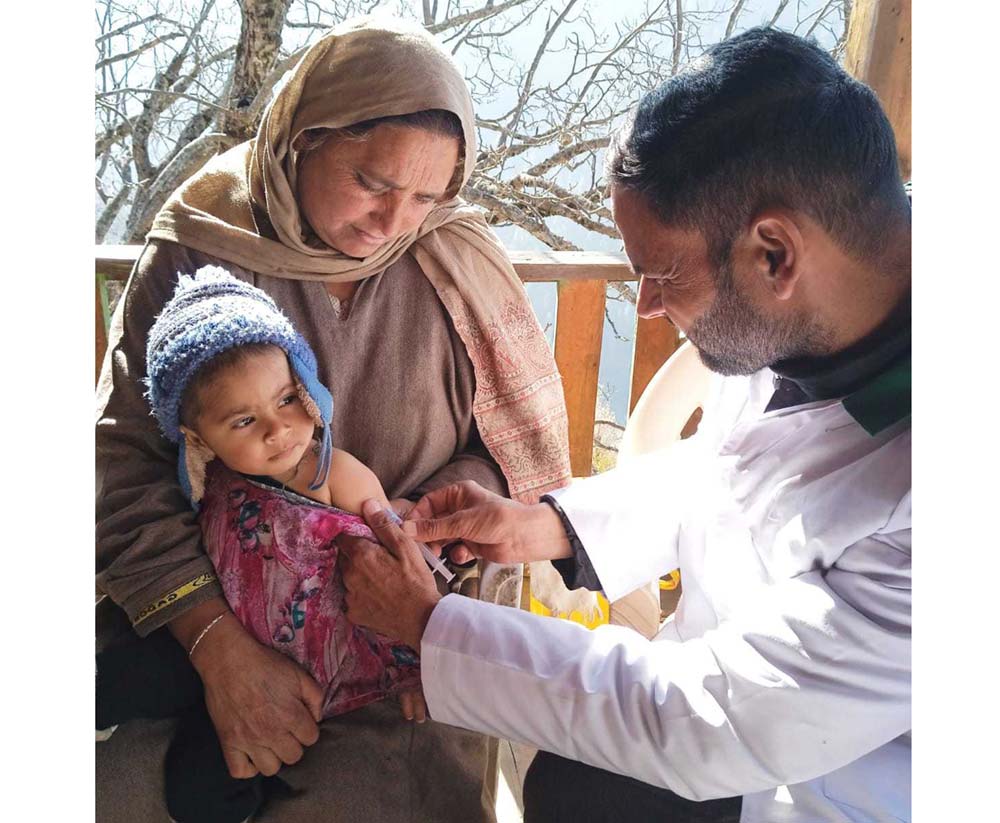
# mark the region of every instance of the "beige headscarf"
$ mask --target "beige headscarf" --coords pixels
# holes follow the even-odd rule
[[[497,461],[516,500],[533,501],[545,492],[570,482],[567,418],[560,377],[522,286],[503,249],[480,213],[457,198],[435,207],[417,230],[388,244],[361,261],[328,247],[316,248],[304,242],[304,222],[297,204],[295,139],[308,128],[338,128],[374,118],[433,109],[452,111],[461,119],[465,140],[463,185],[471,175],[477,153],[472,102],[465,81],[453,61],[423,29],[399,20],[360,18],[339,25],[311,47],[283,81],[264,114],[257,136],[217,157],[175,193],[156,217],[148,238],[169,240],[261,273],[284,278],[338,282],[359,280],[382,271],[410,250],[447,309],[472,361],[477,382],[473,410],[483,442]]]

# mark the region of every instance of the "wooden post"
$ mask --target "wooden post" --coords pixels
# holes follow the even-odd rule
[[[637,317],[635,340],[633,355],[628,409],[630,414],[650,381],[657,371],[677,348],[680,342],[679,334],[675,326],[663,317],[648,319]]]
[[[555,346],[555,357],[563,382],[568,418],[571,467],[574,476],[590,476],[592,468],[593,438],[604,315],[606,280],[587,280],[583,281],[562,281],[558,283],[558,299]]]
[[[856,78],[870,86],[879,98],[895,133],[901,172],[905,181],[911,177],[911,0],[854,0],[845,55],[845,68]]]

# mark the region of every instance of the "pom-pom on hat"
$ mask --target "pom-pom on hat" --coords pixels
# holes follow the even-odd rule
[[[333,409],[332,395],[318,379],[316,358],[309,346],[269,296],[259,289],[234,277],[219,266],[205,266],[192,276],[180,275],[174,295],[165,306],[149,332],[146,355],[148,399],[165,437],[180,446],[178,474],[182,489],[195,505],[203,494],[206,458],[187,448],[180,427],[180,410],[185,391],[199,369],[222,352],[243,345],[264,343],[280,347],[286,354],[304,406],[315,424],[323,430],[317,473],[309,488],[318,489],[325,483],[329,471],[332,448],[330,428]]]

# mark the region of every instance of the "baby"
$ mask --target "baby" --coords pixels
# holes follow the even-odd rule
[[[175,293],[150,330],[147,348],[148,399],[165,437],[179,445],[178,472],[181,485],[199,514],[205,546],[233,614],[258,641],[277,649],[302,665],[324,690],[323,717],[331,717],[396,694],[407,717],[424,717],[417,653],[402,644],[350,623],[345,616],[345,591],[338,572],[335,539],[341,532],[376,539],[358,513],[364,500],[375,497],[387,510],[391,507],[376,476],[353,456],[332,446],[330,427],[334,402],[328,390],[318,381],[315,356],[268,295],[216,267],[205,267],[193,277],[181,276]],[[212,819],[227,819],[224,797],[232,793],[224,774],[207,791],[203,779],[221,760],[221,753],[187,753],[167,759],[167,799],[172,815],[180,805],[171,794],[190,792],[191,782],[199,782],[198,794],[217,789],[221,806]],[[120,670],[103,678],[118,695],[131,693],[119,682],[129,674],[125,656],[105,661]],[[157,707],[130,713],[160,716],[185,713],[176,688],[165,699],[175,711]],[[102,713],[102,658],[98,657],[98,724]],[[128,719],[129,712],[109,713],[104,699],[106,725]],[[194,737],[219,749],[217,738],[201,729]],[[188,653],[211,631],[211,621]],[[242,820],[247,810],[233,810],[233,820]],[[180,728],[178,736],[193,737]]]

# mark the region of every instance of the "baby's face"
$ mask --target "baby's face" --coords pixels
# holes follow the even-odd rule
[[[272,477],[284,483],[290,480],[313,438],[314,426],[298,395],[285,353],[276,346],[251,356],[223,371],[200,390],[201,412],[195,424],[196,433],[228,468],[246,474]]]

